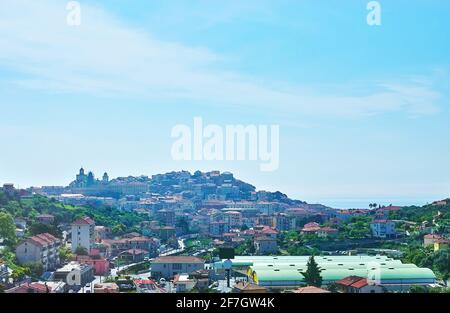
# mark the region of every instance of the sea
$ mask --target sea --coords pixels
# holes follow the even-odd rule
[[[345,198],[331,199],[327,198],[321,199],[313,199],[307,202],[311,204],[321,204],[332,208],[341,209],[369,209],[369,203],[375,203],[378,205],[387,206],[391,205],[398,206],[422,206],[433,202],[441,199],[433,197],[428,198]]]

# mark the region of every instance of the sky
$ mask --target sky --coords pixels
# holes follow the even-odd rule
[[[177,170],[230,171],[238,178],[253,184],[260,190],[281,191],[296,199],[339,207],[360,207],[372,202],[407,204],[421,204],[450,196],[450,102],[450,2],[438,0],[378,1],[381,7],[381,26],[367,25],[367,1],[361,0],[214,0],[155,0],[146,2],[134,0],[80,1],[80,26],[70,26],[67,22],[67,1],[57,0],[40,1],[0,0],[0,183],[13,183],[17,186],[68,185],[81,166],[100,176],[106,171],[110,176],[149,175]],[[171,158],[172,128],[180,123],[192,127],[195,117],[202,117],[204,125],[279,125],[279,167],[276,171],[262,172],[257,161],[178,161]]]

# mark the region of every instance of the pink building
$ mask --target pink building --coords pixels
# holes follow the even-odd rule
[[[96,255],[85,256],[83,255],[77,255],[76,260],[81,264],[85,264],[89,265],[93,267],[94,273],[96,275],[103,275],[108,274],[110,269],[109,265],[109,261]]]

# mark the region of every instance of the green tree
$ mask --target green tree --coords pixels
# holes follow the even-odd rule
[[[27,271],[30,276],[36,279],[37,279],[42,276],[43,272],[43,267],[42,263],[28,263],[30,264],[26,264],[25,267],[25,268],[29,270]]]
[[[11,214],[4,212],[0,212],[0,238],[4,239],[7,245],[11,247],[15,245],[16,241],[15,226],[14,220]]]
[[[62,237],[62,233],[61,232],[58,228],[53,225],[49,225],[40,223],[34,223],[29,226],[28,232],[29,231],[30,236],[33,236],[44,233],[48,233],[56,237],[60,238]]]
[[[0,192],[0,205],[2,205],[2,206],[7,204],[8,202],[7,196],[2,192]]]
[[[338,292],[338,288],[336,284],[335,283],[331,283],[333,284],[329,284],[327,287],[327,290],[333,293],[337,293]]]
[[[314,256],[311,256],[307,264],[307,270],[304,272],[302,272],[302,276],[303,275],[305,279],[305,283],[309,286],[321,287],[322,283],[322,278],[320,274],[320,270],[319,267],[314,258]]]
[[[11,277],[14,281],[19,281],[26,277],[24,276],[30,275],[30,269],[25,267],[16,266],[13,270]]]
[[[176,227],[182,229],[183,233],[188,233],[189,231],[189,223],[186,217],[182,216],[184,217],[178,217],[176,221]]]
[[[410,287],[410,293],[428,293],[428,289],[424,286],[415,285]]]
[[[73,257],[72,250],[65,246],[61,246],[59,249],[59,255],[61,262],[63,262],[70,261]]]
[[[111,230],[112,234],[115,235],[119,235],[123,234],[126,230],[126,226],[123,224],[116,224]]]
[[[78,255],[88,255],[88,252],[86,248],[81,246],[78,246],[75,251],[75,254]]]

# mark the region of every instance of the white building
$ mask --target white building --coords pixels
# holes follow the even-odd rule
[[[261,255],[277,253],[278,251],[278,247],[277,240],[273,238],[266,236],[260,236],[262,237],[257,237],[254,239],[254,243],[255,249],[257,254]]]
[[[78,247],[83,247],[89,252],[93,245],[95,241],[95,223],[91,218],[87,217],[83,217],[75,221],[72,225],[72,252],[75,252]]]
[[[94,270],[91,265],[83,264],[73,261],[60,268],[56,270],[53,275],[53,281],[61,281],[66,283],[68,289],[77,289],[84,286],[88,283],[92,282],[94,278]]]
[[[54,269],[58,266],[60,262],[58,250],[61,244],[60,240],[52,235],[47,233],[43,233],[29,238],[19,244],[16,248],[16,256],[20,264],[26,264],[37,263],[42,264],[44,270]]]
[[[9,270],[8,266],[0,261],[0,283],[6,283],[8,281],[9,277]]]
[[[372,229],[372,234],[374,237],[381,238],[392,238],[396,236],[395,222],[388,220],[374,220],[370,225],[371,231]]]
[[[166,256],[157,258],[152,262],[151,269],[151,276],[157,278],[172,279],[175,275],[185,273],[190,273],[194,271],[204,269],[204,265],[205,261],[199,258],[191,256]]]
[[[215,237],[222,237],[224,233],[225,233],[229,232],[230,228],[228,223],[224,221],[218,221],[216,222],[211,222],[209,225],[209,232],[210,236]]]
[[[173,284],[174,284],[177,293],[185,293],[190,291],[196,286],[197,282],[194,278],[189,278],[189,274],[179,274],[175,276]]]
[[[242,215],[240,212],[234,211],[229,211],[224,213],[224,218],[225,220],[228,224],[230,229],[235,228],[239,228],[242,224]]]

